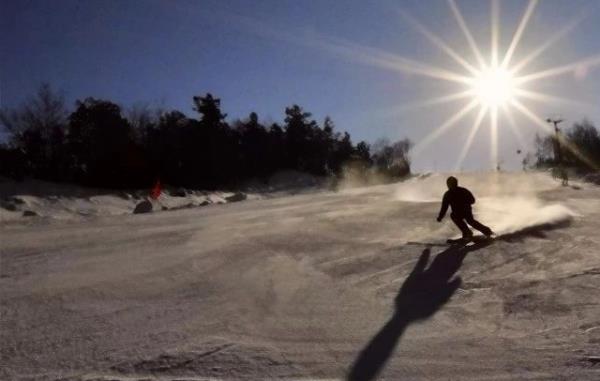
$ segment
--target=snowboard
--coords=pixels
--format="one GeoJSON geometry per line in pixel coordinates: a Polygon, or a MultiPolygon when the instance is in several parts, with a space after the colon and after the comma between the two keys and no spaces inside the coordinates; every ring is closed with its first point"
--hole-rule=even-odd
{"type": "Polygon", "coordinates": [[[426,246],[449,247],[447,246],[455,247],[459,247],[472,246],[478,244],[483,244],[488,243],[493,241],[497,236],[493,237],[487,237],[483,235],[475,235],[469,240],[465,240],[461,238],[455,239],[449,239],[445,241],[430,242],[426,242],[408,241],[407,244],[409,245],[426,246]]]}
{"type": "Polygon", "coordinates": [[[493,237],[489,237],[482,235],[475,235],[469,239],[460,238],[456,239],[448,239],[446,242],[447,244],[455,246],[472,246],[476,244],[486,243],[490,242],[495,239],[493,237]]]}

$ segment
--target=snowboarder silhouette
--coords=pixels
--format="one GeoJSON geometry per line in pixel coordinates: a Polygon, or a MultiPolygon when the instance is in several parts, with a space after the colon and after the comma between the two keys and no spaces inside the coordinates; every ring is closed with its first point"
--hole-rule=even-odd
{"type": "Polygon", "coordinates": [[[452,220],[462,232],[462,240],[472,240],[473,234],[467,224],[484,234],[487,238],[494,234],[490,228],[482,224],[473,217],[471,205],[475,203],[475,198],[468,189],[458,186],[458,179],[450,175],[447,180],[448,191],[445,192],[437,221],[441,222],[445,215],[449,205],[452,210],[450,216],[452,220]]]}

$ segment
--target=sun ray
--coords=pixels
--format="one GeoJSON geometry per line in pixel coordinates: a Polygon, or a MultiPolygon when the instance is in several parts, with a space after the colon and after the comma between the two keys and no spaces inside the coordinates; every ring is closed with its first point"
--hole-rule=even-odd
{"type": "Polygon", "coordinates": [[[467,154],[468,153],[473,142],[475,136],[487,112],[487,106],[482,106],[471,128],[465,144],[464,144],[461,152],[455,166],[455,171],[460,171],[467,154]]]}
{"type": "Polygon", "coordinates": [[[563,37],[570,33],[575,27],[579,25],[582,20],[587,16],[588,12],[583,12],[583,13],[561,28],[558,32],[554,34],[549,38],[545,40],[543,44],[538,47],[521,60],[516,64],[511,67],[511,71],[515,74],[519,72],[525,67],[553,45],[563,37]]]}
{"type": "Polygon", "coordinates": [[[544,70],[531,74],[518,77],[515,78],[515,82],[518,84],[522,84],[536,80],[545,78],[554,77],[570,73],[574,73],[578,70],[582,69],[586,71],[596,66],[600,65],[600,55],[595,55],[582,60],[561,66],[544,70]]]}
{"type": "MultiPolygon", "coordinates": [[[[514,100],[511,102],[513,106],[544,131],[552,135],[556,132],[542,119],[517,100],[514,100]]],[[[582,153],[572,144],[559,133],[559,138],[561,146],[566,148],[568,150],[579,159],[591,168],[596,170],[600,169],[597,164],[582,153]]]]}
{"type": "Polygon", "coordinates": [[[415,145],[412,151],[413,155],[418,155],[425,147],[441,135],[465,116],[470,111],[478,104],[478,100],[474,99],[444,122],[443,124],[434,130],[429,134],[420,142],[415,145]]]}
{"type": "Polygon", "coordinates": [[[505,104],[502,108],[503,114],[507,120],[508,122],[509,127],[513,133],[521,147],[523,147],[527,146],[527,144],[513,117],[512,114],[506,105],[505,104]]]}
{"type": "Polygon", "coordinates": [[[406,103],[394,109],[388,114],[395,115],[414,110],[431,106],[444,104],[459,100],[470,97],[474,94],[471,90],[463,91],[437,97],[414,102],[406,103]]]}
{"type": "Polygon", "coordinates": [[[498,105],[493,105],[490,109],[490,143],[490,155],[492,164],[495,169],[497,169],[499,164],[498,159],[498,105]]]}
{"type": "Polygon", "coordinates": [[[551,134],[555,132],[543,119],[538,116],[517,100],[512,100],[511,105],[513,106],[529,119],[534,122],[536,126],[545,132],[551,134]]]}
{"type": "Polygon", "coordinates": [[[594,108],[594,105],[586,102],[580,101],[576,101],[566,98],[558,96],[551,95],[539,92],[522,89],[519,88],[514,90],[515,94],[520,97],[535,101],[560,104],[572,106],[580,108],[587,108],[591,109],[594,108]]]}
{"type": "Polygon", "coordinates": [[[257,36],[264,38],[323,51],[329,54],[344,57],[352,61],[379,68],[454,82],[468,84],[470,79],[466,76],[447,69],[420,62],[378,49],[357,44],[345,39],[335,38],[313,31],[309,33],[299,30],[284,30],[272,27],[265,21],[237,14],[228,15],[238,28],[257,36]]]}
{"type": "Polygon", "coordinates": [[[466,24],[461,12],[455,2],[455,0],[448,0],[449,5],[455,18],[467,40],[470,47],[481,68],[485,66],[485,63],[482,55],[471,33],[466,24]]]}
{"type": "Polygon", "coordinates": [[[507,68],[508,65],[520,40],[530,18],[539,0],[530,0],[525,11],[517,29],[510,44],[506,54],[501,65],[503,68],[507,68]]]}
{"type": "Polygon", "coordinates": [[[468,71],[472,74],[476,74],[478,71],[469,63],[464,59],[445,42],[438,36],[432,32],[423,25],[416,19],[406,11],[399,9],[397,12],[417,30],[427,38],[431,43],[435,45],[462,66],[468,71]]]}
{"type": "Polygon", "coordinates": [[[313,42],[314,45],[331,53],[342,55],[352,60],[365,64],[391,70],[414,74],[466,84],[470,83],[470,78],[452,71],[413,60],[375,48],[359,45],[346,40],[329,38],[320,38],[319,41],[313,42]]]}
{"type": "Polygon", "coordinates": [[[498,50],[499,28],[499,24],[498,20],[499,16],[499,4],[498,0],[492,0],[491,3],[491,63],[492,67],[497,67],[498,63],[498,50]]]}

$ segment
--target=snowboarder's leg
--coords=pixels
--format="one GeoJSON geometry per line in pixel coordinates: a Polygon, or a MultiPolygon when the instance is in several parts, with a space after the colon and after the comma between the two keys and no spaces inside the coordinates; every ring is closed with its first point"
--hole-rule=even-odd
{"type": "Polygon", "coordinates": [[[472,227],[485,235],[489,237],[493,234],[493,231],[488,227],[484,225],[478,221],[474,219],[472,213],[468,213],[465,217],[466,222],[472,227]]]}
{"type": "Polygon", "coordinates": [[[457,227],[461,230],[463,238],[467,239],[471,238],[473,234],[472,233],[465,222],[463,216],[455,214],[456,213],[451,213],[450,217],[457,227]]]}

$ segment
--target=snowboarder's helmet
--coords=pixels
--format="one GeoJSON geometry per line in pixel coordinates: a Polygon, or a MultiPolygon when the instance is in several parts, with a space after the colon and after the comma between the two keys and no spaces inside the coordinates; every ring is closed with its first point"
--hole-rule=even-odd
{"type": "Polygon", "coordinates": [[[458,181],[456,177],[451,176],[449,177],[448,177],[446,182],[449,189],[454,188],[458,186],[458,181]]]}

